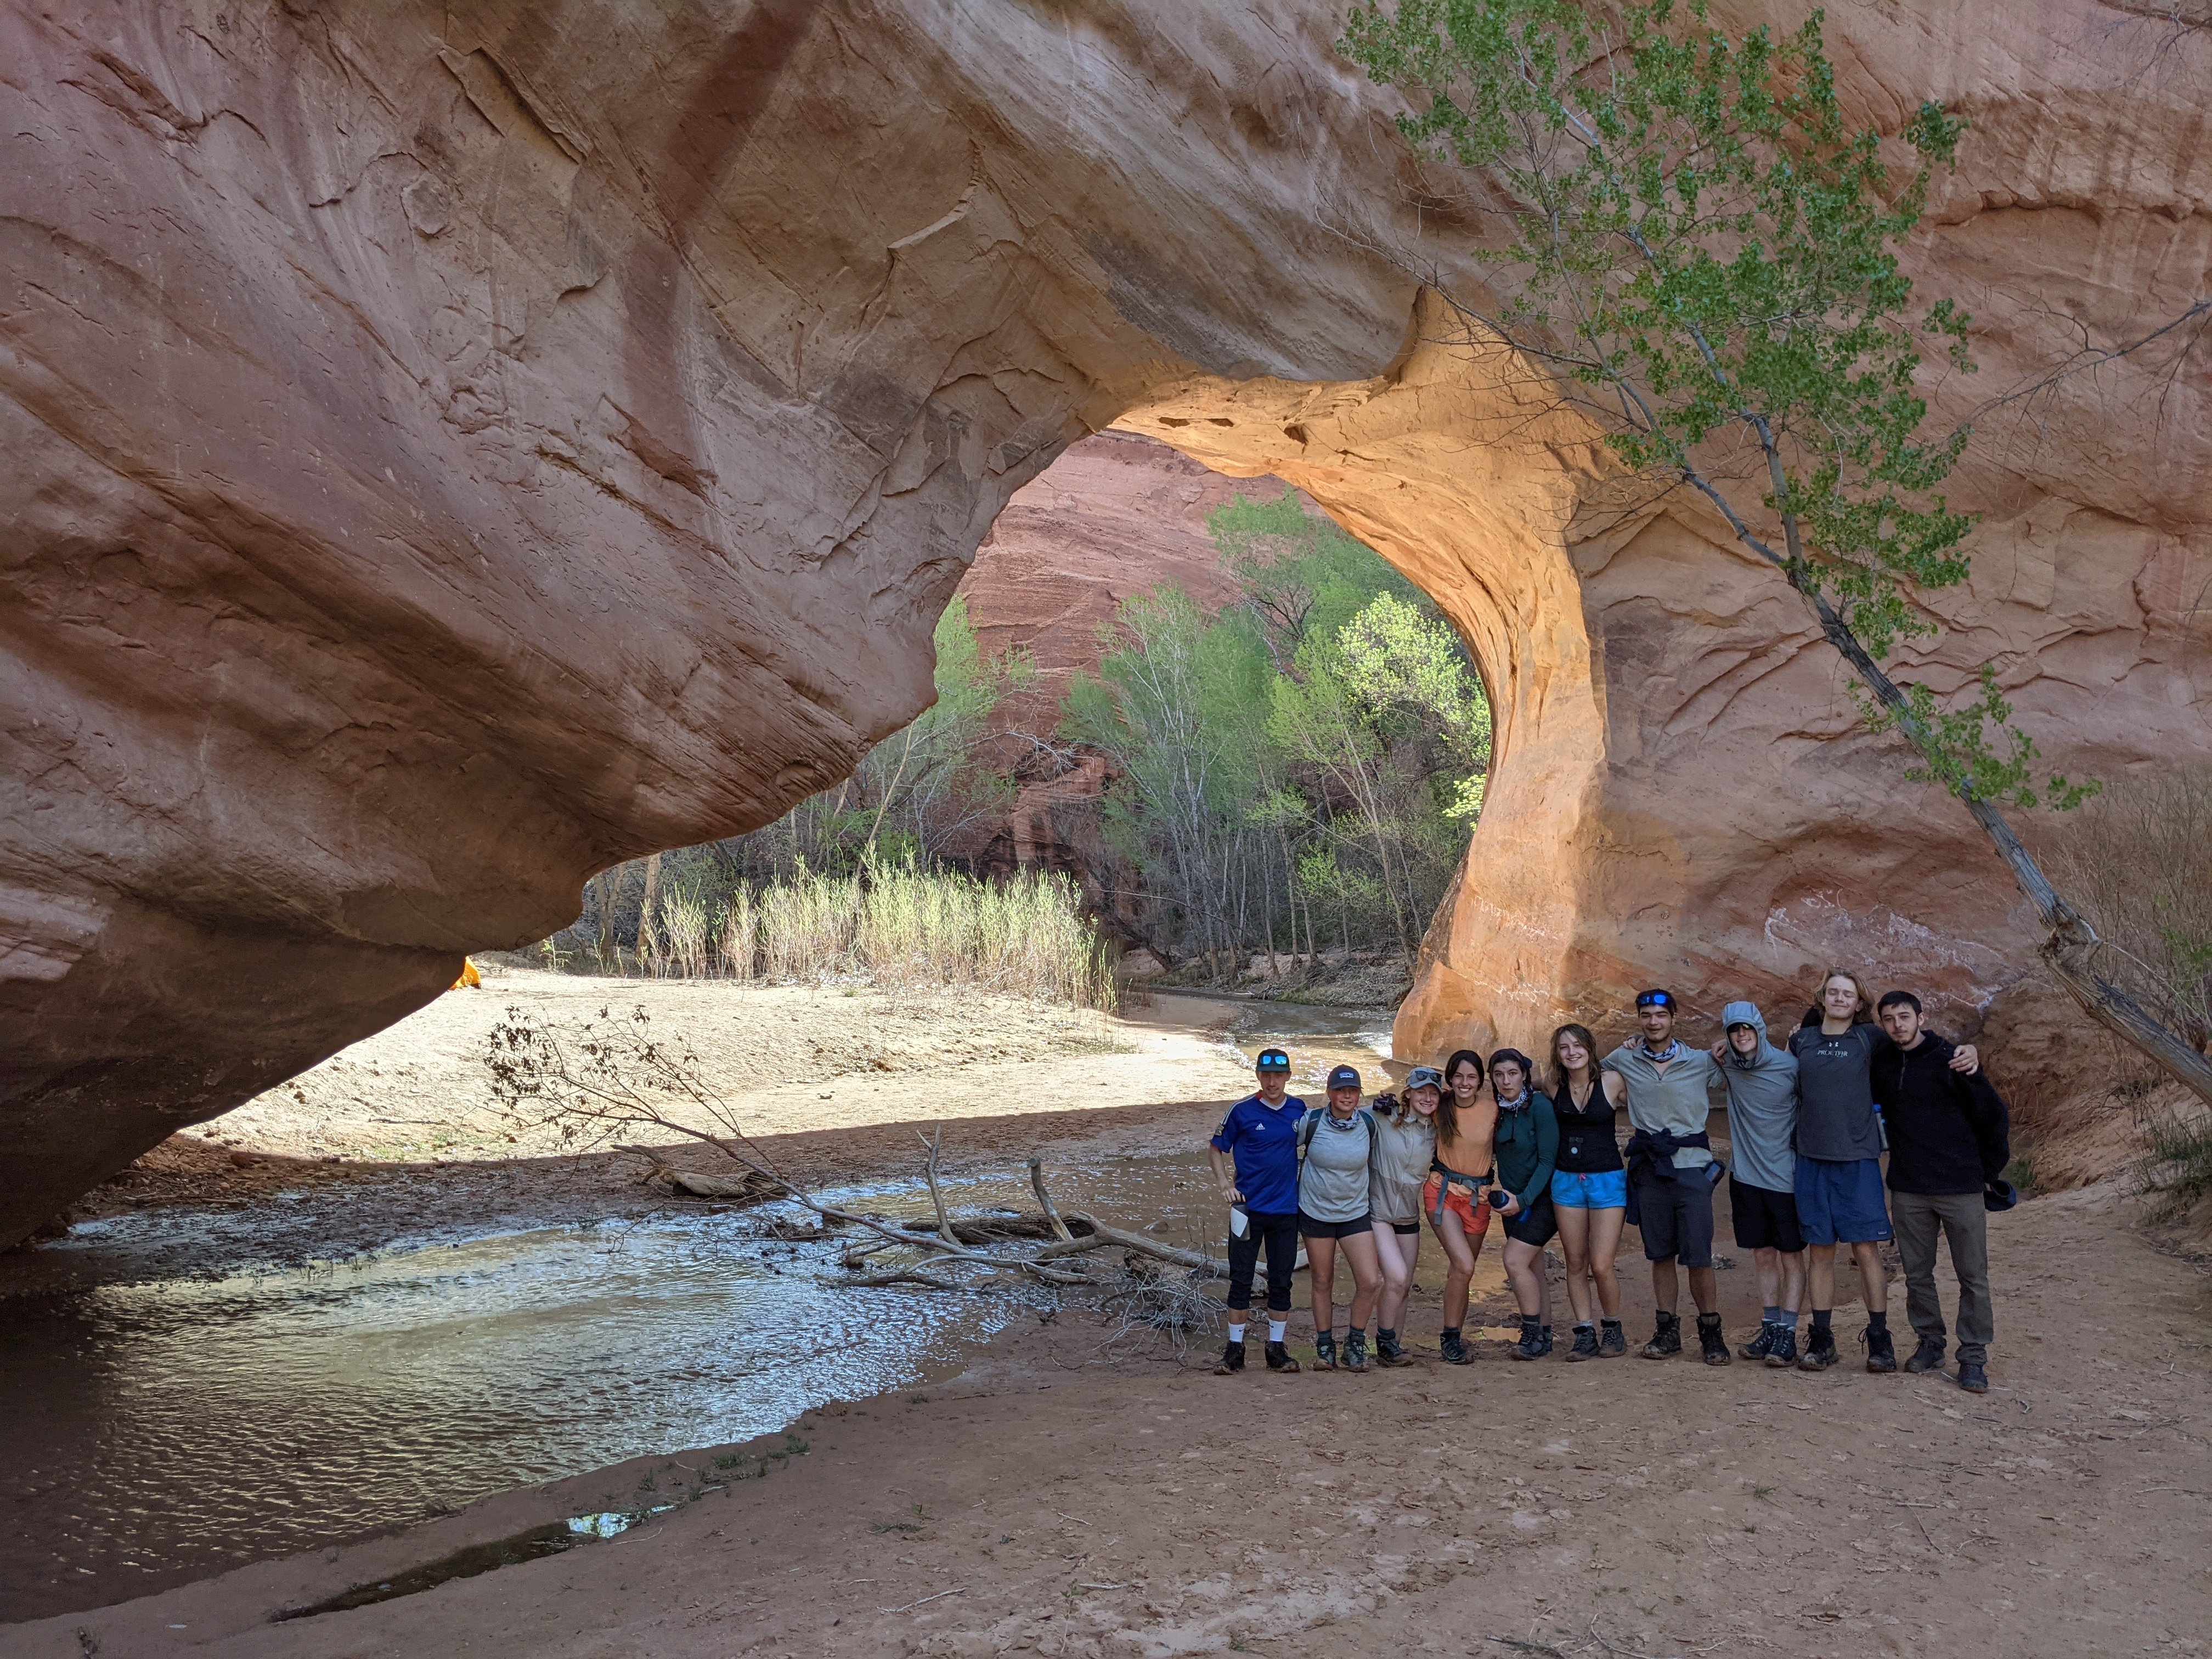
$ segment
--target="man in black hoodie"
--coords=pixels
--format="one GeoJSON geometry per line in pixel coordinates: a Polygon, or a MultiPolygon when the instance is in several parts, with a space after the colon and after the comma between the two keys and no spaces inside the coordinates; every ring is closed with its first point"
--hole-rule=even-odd
{"type": "Polygon", "coordinates": [[[1871,1079],[1888,1139],[1892,1218],[1907,1285],[1907,1312],[1919,1344],[1904,1370],[1913,1374],[1942,1368],[1947,1334],[1934,1273],[1939,1230],[1946,1237],[1959,1285],[1959,1383],[1969,1392],[1986,1392],[1986,1349],[1993,1333],[1984,1196],[2009,1163],[2008,1110],[1980,1067],[1962,1073],[1951,1068],[1954,1045],[1923,1028],[1921,1002],[1910,992],[1892,990],[1881,998],[1880,1023],[1895,1046],[1875,1061],[1871,1079]]]}

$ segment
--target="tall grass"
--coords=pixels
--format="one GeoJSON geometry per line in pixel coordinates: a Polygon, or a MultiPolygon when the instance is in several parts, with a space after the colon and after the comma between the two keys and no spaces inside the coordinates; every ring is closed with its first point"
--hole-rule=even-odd
{"type": "Polygon", "coordinates": [[[641,928],[637,970],[658,976],[722,977],[789,983],[852,977],[902,992],[964,987],[1109,1012],[1118,1003],[1112,951],[1081,909],[1079,889],[1066,876],[1028,871],[1004,883],[984,882],[954,872],[870,863],[850,876],[829,877],[800,870],[795,878],[759,888],[740,883],[720,902],[681,887],[662,892],[641,928]]]}

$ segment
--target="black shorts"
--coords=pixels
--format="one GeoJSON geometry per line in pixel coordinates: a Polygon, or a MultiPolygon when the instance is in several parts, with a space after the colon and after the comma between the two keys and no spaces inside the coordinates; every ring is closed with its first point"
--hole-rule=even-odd
{"type": "Polygon", "coordinates": [[[1740,1249],[1772,1249],[1787,1255],[1801,1252],[1806,1246],[1800,1227],[1794,1193],[1776,1191],[1731,1181],[1730,1200],[1735,1242],[1740,1249]]]}
{"type": "Polygon", "coordinates": [[[1422,1231],[1422,1224],[1417,1220],[1410,1223],[1401,1223],[1393,1222],[1389,1224],[1395,1234],[1401,1237],[1419,1237],[1422,1231]]]}
{"type": "Polygon", "coordinates": [[[1310,1239],[1340,1239],[1372,1232],[1375,1227],[1371,1212],[1350,1221],[1336,1222],[1320,1220],[1301,1211],[1297,1215],[1298,1233],[1310,1239]]]}
{"type": "Polygon", "coordinates": [[[1540,1247],[1548,1243],[1558,1232],[1553,1200],[1547,1192],[1522,1212],[1500,1222],[1507,1237],[1525,1245],[1540,1247]]]}
{"type": "Polygon", "coordinates": [[[1705,1267],[1711,1266],[1714,1231],[1712,1190],[1703,1169],[1680,1170],[1672,1181],[1648,1176],[1636,1182],[1638,1225],[1646,1259],[1654,1262],[1674,1259],[1685,1267],[1705,1267]]]}

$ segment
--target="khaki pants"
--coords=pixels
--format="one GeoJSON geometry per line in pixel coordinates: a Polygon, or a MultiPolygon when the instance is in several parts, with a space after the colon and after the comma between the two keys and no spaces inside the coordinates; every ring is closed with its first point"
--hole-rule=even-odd
{"type": "Polygon", "coordinates": [[[1988,1343],[1993,1339],[1993,1312],[1989,1276],[1985,1208],[1981,1194],[1930,1195],[1892,1192],[1890,1207],[1907,1288],[1907,1316],[1917,1337],[1942,1341],[1947,1334],[1934,1273],[1939,1231],[1948,1238],[1952,1267],[1960,1285],[1957,1357],[1963,1363],[1986,1364],[1988,1343]]]}

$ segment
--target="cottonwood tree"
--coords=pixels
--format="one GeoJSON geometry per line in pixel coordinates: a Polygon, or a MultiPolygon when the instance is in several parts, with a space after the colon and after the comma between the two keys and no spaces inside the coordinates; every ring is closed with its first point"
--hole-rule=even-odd
{"type": "Polygon", "coordinates": [[[1414,106],[1399,122],[1406,137],[1462,187],[1457,208],[1484,225],[1478,283],[1460,281],[1404,249],[1384,248],[1445,301],[1471,349],[1517,353],[1590,416],[1630,473],[1702,496],[1741,544],[1784,574],[1856,676],[1871,725],[1901,734],[1917,756],[1907,775],[1940,784],[1964,803],[2048,928],[2042,958],[2088,1015],[2210,1102],[2212,1063],[2098,971],[2099,936],[2054,887],[2005,817],[2004,808],[2069,807],[2094,787],[2044,775],[1988,665],[1974,693],[1955,707],[1883,667],[1899,642],[1936,631],[1920,597],[1965,580],[1971,520],[1939,494],[1971,432],[1933,429],[1919,386],[1929,354],[1956,373],[1970,372],[1966,316],[1950,298],[1918,303],[1894,250],[1919,222],[1934,173],[1949,166],[1966,125],[1931,102],[1908,117],[1894,144],[1845,120],[1816,13],[1794,33],[1730,36],[1711,24],[1702,1],[1611,4],[1601,0],[1363,0],[1352,12],[1340,50],[1414,106]]]}

